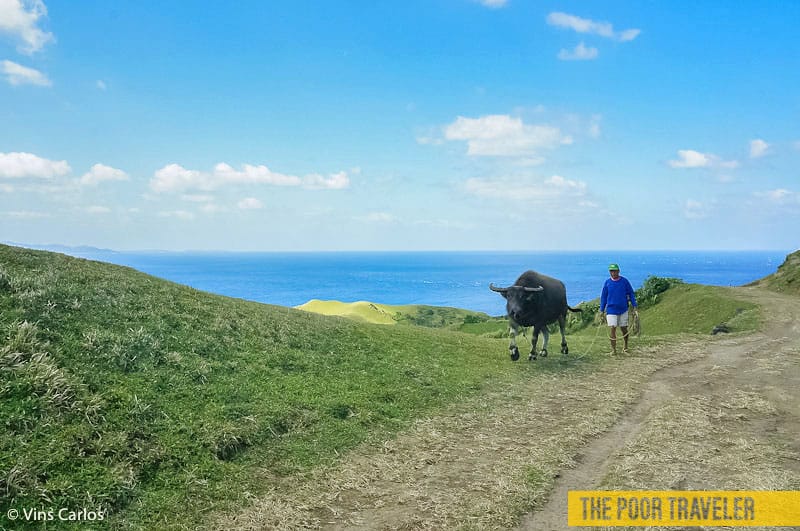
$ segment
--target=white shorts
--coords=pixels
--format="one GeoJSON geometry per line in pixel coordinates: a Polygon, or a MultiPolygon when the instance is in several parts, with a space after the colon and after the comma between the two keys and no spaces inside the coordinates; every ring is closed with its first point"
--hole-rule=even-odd
{"type": "Polygon", "coordinates": [[[617,315],[607,314],[606,317],[608,326],[613,327],[619,326],[622,327],[628,327],[628,311],[625,311],[622,315],[617,315]]]}

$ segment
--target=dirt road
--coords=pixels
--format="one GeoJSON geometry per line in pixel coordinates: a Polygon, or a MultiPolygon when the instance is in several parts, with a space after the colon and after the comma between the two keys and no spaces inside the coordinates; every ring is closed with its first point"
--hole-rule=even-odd
{"type": "Polygon", "coordinates": [[[411,429],[379,447],[365,445],[335,466],[301,479],[275,481],[273,488],[240,513],[222,516],[216,525],[227,528],[254,529],[515,529],[554,531],[566,528],[566,492],[570,489],[800,489],[800,301],[756,288],[735,288],[737,295],[762,305],[766,324],[759,333],[718,338],[687,336],[647,347],[638,346],[629,356],[609,359],[600,365],[582,367],[579,354],[569,360],[549,359],[547,363],[559,363],[571,370],[541,371],[530,383],[453,405],[449,413],[416,422],[411,429]]]}
{"type": "Polygon", "coordinates": [[[766,322],[763,331],[746,337],[727,338],[704,348],[706,354],[694,361],[658,371],[644,386],[641,397],[614,427],[585,448],[576,467],[565,471],[558,480],[545,507],[524,517],[520,530],[556,530],[566,528],[567,490],[602,488],[639,489],[800,489],[800,301],[795,297],[782,296],[756,289],[740,289],[738,293],[762,306],[766,322]]]}

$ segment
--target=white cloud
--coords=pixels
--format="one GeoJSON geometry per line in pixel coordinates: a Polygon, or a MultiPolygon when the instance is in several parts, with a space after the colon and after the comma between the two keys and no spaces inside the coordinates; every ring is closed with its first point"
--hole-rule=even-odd
{"type": "Polygon", "coordinates": [[[782,188],[761,192],[755,192],[754,195],[767,200],[772,203],[779,205],[794,204],[800,204],[800,192],[795,192],[782,188]]]}
{"type": "Polygon", "coordinates": [[[374,223],[392,223],[396,221],[396,219],[393,215],[386,212],[372,212],[361,218],[358,218],[359,220],[374,223]]]}
{"type": "Polygon", "coordinates": [[[735,160],[729,161],[724,161],[717,156],[709,153],[703,153],[693,150],[678,150],[678,159],[668,161],[669,166],[673,168],[716,168],[733,169],[738,167],[739,163],[735,160]]]}
{"type": "Polygon", "coordinates": [[[14,152],[9,153],[0,153],[0,178],[24,178],[28,177],[46,179],[64,175],[71,171],[69,164],[65,161],[54,161],[42,158],[30,153],[14,152]]]}
{"type": "Polygon", "coordinates": [[[327,178],[317,174],[313,174],[305,177],[303,181],[303,187],[310,189],[343,189],[349,187],[350,182],[346,172],[340,172],[330,176],[327,178]]]}
{"type": "Polygon", "coordinates": [[[750,158],[759,158],[764,156],[767,152],[769,148],[769,144],[761,139],[755,139],[750,142],[750,158]]]}
{"type": "Polygon", "coordinates": [[[8,60],[3,60],[0,64],[3,74],[5,74],[7,82],[12,85],[21,85],[28,84],[40,86],[51,86],[52,82],[41,72],[32,68],[23,66],[8,60]]]}
{"type": "Polygon", "coordinates": [[[218,163],[211,173],[187,169],[177,164],[170,164],[156,171],[150,182],[150,188],[156,192],[178,192],[190,190],[210,191],[224,186],[262,184],[278,186],[300,186],[310,189],[340,189],[347,188],[350,182],[345,171],[333,174],[326,178],[318,174],[312,174],[303,178],[274,172],[264,165],[257,165],[243,164],[240,171],[225,163],[218,163]]]}
{"type": "Polygon", "coordinates": [[[592,60],[598,57],[599,53],[597,48],[585,46],[584,42],[580,42],[573,50],[561,49],[559,52],[557,57],[561,60],[592,60]]]}
{"type": "Polygon", "coordinates": [[[487,7],[494,8],[501,8],[507,5],[507,0],[476,0],[481,4],[487,7]]]}
{"type": "Polygon", "coordinates": [[[173,211],[163,211],[158,214],[159,217],[176,218],[186,220],[190,220],[195,217],[193,213],[187,211],[181,210],[175,210],[173,211]]]}
{"type": "Polygon", "coordinates": [[[210,213],[215,213],[225,211],[226,209],[217,205],[213,203],[204,203],[200,208],[201,212],[212,214],[210,213]]]}
{"type": "Polygon", "coordinates": [[[417,136],[416,139],[417,142],[422,145],[440,145],[443,143],[443,139],[430,136],[417,136]]]}
{"type": "Polygon", "coordinates": [[[94,205],[96,206],[91,206],[87,208],[86,207],[86,212],[92,214],[106,214],[111,212],[111,209],[107,207],[103,206],[98,206],[94,205]]]}
{"type": "Polygon", "coordinates": [[[446,127],[444,132],[446,140],[457,140],[466,141],[468,146],[468,155],[479,156],[505,156],[522,157],[535,155],[535,152],[544,149],[554,149],[560,145],[572,143],[572,137],[562,134],[558,128],[547,125],[532,125],[526,124],[519,118],[513,118],[508,115],[488,115],[476,119],[459,116],[454,122],[446,127]]]}
{"type": "Polygon", "coordinates": [[[181,196],[181,199],[188,202],[205,203],[209,203],[214,201],[214,197],[212,195],[202,194],[185,194],[181,196]]]}
{"type": "Polygon", "coordinates": [[[211,189],[212,185],[208,176],[198,171],[188,170],[177,164],[170,164],[154,172],[154,177],[150,182],[150,187],[156,192],[173,192],[188,189],[196,189],[207,190],[211,189]]]}
{"type": "Polygon", "coordinates": [[[711,160],[709,156],[705,154],[692,150],[679,150],[678,152],[679,160],[673,160],[669,161],[669,165],[674,168],[694,168],[707,167],[711,165],[711,160]]]}
{"type": "Polygon", "coordinates": [[[704,219],[709,216],[706,208],[704,204],[698,201],[692,199],[688,199],[685,204],[683,213],[685,218],[692,220],[704,219]]]}
{"type": "Polygon", "coordinates": [[[799,150],[800,150],[800,141],[795,141],[793,144],[794,149],[799,150]]]}
{"type": "Polygon", "coordinates": [[[593,34],[623,42],[635,39],[640,33],[640,29],[629,29],[618,32],[614,31],[612,24],[605,22],[599,22],[582,18],[562,12],[551,12],[547,18],[547,23],[553,26],[567,29],[571,29],[579,33],[593,34]]]}
{"type": "Polygon", "coordinates": [[[601,115],[593,115],[591,119],[590,123],[588,127],[588,133],[591,138],[599,138],[601,135],[601,125],[600,127],[601,115]]]}
{"type": "Polygon", "coordinates": [[[111,167],[103,164],[97,163],[91,167],[90,171],[83,175],[80,179],[80,183],[84,185],[94,185],[108,181],[121,181],[128,180],[129,178],[128,174],[122,170],[111,167]]]}
{"type": "Polygon", "coordinates": [[[261,209],[263,206],[262,202],[256,198],[250,197],[243,199],[236,204],[239,209],[246,210],[261,209]]]}
{"type": "Polygon", "coordinates": [[[555,175],[542,181],[533,181],[529,179],[485,179],[473,178],[466,180],[465,189],[469,194],[485,198],[506,199],[522,201],[564,198],[581,198],[587,195],[587,186],[585,182],[567,179],[559,175],[555,175]]]}
{"type": "Polygon", "coordinates": [[[254,166],[249,164],[243,164],[242,170],[236,170],[226,163],[219,163],[214,168],[213,176],[215,180],[228,183],[235,183],[250,184],[259,183],[283,186],[296,186],[302,184],[299,177],[277,173],[272,171],[267,167],[263,165],[254,166]]]}
{"type": "Polygon", "coordinates": [[[9,217],[20,219],[35,219],[51,217],[49,213],[37,211],[10,211],[5,214],[9,217]]]}
{"type": "Polygon", "coordinates": [[[106,83],[102,80],[97,80],[96,82],[96,86],[99,90],[103,90],[103,91],[107,90],[107,87],[106,83]]]}
{"type": "Polygon", "coordinates": [[[20,53],[31,54],[40,50],[49,42],[54,40],[53,35],[37,27],[39,19],[47,15],[47,8],[41,0],[29,0],[25,1],[15,0],[0,0],[0,32],[10,35],[20,42],[17,49],[20,53]]]}

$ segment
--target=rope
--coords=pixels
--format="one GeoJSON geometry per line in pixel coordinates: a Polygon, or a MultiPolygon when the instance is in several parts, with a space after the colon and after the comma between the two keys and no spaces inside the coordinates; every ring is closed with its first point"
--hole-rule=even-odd
{"type": "MultiPolygon", "coordinates": [[[[641,332],[641,325],[638,311],[634,311],[628,331],[615,339],[623,339],[632,335],[635,337],[639,337],[641,332]]],[[[562,358],[561,361],[574,361],[582,359],[588,355],[593,347],[599,335],[601,329],[606,324],[601,321],[596,328],[595,335],[585,352],[576,356],[572,356],[568,358],[562,358]]],[[[525,332],[525,327],[521,327],[521,335],[527,340],[527,336],[525,332]]],[[[610,328],[606,326],[609,330],[607,334],[609,340],[611,339],[610,328]]]]}

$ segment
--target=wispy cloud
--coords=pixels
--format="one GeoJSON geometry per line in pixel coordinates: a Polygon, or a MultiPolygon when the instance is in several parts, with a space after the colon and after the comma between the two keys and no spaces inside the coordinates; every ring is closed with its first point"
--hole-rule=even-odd
{"type": "Polygon", "coordinates": [[[520,179],[489,179],[471,178],[466,181],[464,187],[467,193],[480,197],[507,200],[525,201],[561,198],[569,198],[573,199],[582,198],[587,195],[587,184],[582,181],[568,179],[558,175],[554,175],[544,180],[520,179]]]}
{"type": "Polygon", "coordinates": [[[0,153],[0,178],[31,178],[48,179],[68,174],[71,170],[70,166],[65,160],[59,161],[49,160],[30,153],[18,152],[12,152],[10,153],[0,153]]]}
{"type": "Polygon", "coordinates": [[[86,212],[90,214],[98,215],[107,214],[111,212],[111,208],[104,206],[93,205],[95,206],[90,206],[86,208],[86,212]]]}
{"type": "Polygon", "coordinates": [[[124,181],[129,179],[128,174],[122,170],[98,163],[91,167],[90,171],[84,174],[80,179],[80,183],[84,185],[96,185],[102,182],[111,181],[124,181]]]}
{"type": "Polygon", "coordinates": [[[0,0],[0,32],[11,36],[19,42],[17,49],[20,53],[29,55],[40,50],[49,42],[54,40],[53,34],[42,30],[38,27],[40,19],[47,16],[47,8],[41,0],[29,0],[25,2],[18,0],[0,0]]]}
{"type": "Polygon", "coordinates": [[[678,150],[678,159],[668,161],[669,166],[676,169],[707,168],[716,168],[733,169],[739,166],[739,162],[734,160],[728,161],[723,160],[714,154],[700,152],[693,150],[678,150]]]}
{"type": "Polygon", "coordinates": [[[557,127],[535,124],[525,124],[522,119],[504,115],[489,115],[478,118],[468,118],[460,116],[451,124],[445,127],[444,135],[447,140],[467,141],[467,155],[478,156],[529,157],[543,150],[552,150],[561,145],[572,143],[572,137],[563,134],[557,127]]]}
{"type": "Polygon", "coordinates": [[[261,209],[263,206],[262,202],[256,198],[249,197],[241,200],[237,203],[237,207],[242,210],[250,210],[261,209]]]}
{"type": "Polygon", "coordinates": [[[493,8],[501,8],[506,6],[509,0],[475,0],[479,3],[486,7],[493,8]]]}
{"type": "Polygon", "coordinates": [[[561,49],[558,54],[558,58],[562,60],[592,60],[598,57],[599,53],[597,48],[585,46],[584,42],[580,42],[573,50],[561,49]]]}
{"type": "Polygon", "coordinates": [[[352,219],[361,223],[365,223],[387,225],[401,222],[397,217],[390,213],[382,211],[374,211],[363,215],[354,216],[352,219]]]}
{"type": "Polygon", "coordinates": [[[773,190],[757,192],[754,193],[755,196],[768,201],[771,203],[778,205],[786,205],[795,204],[800,205],[800,192],[796,192],[783,188],[773,189],[773,190]]]}
{"type": "Polygon", "coordinates": [[[0,64],[3,73],[6,77],[6,81],[13,86],[21,85],[52,86],[52,82],[41,72],[32,68],[23,66],[8,60],[3,60],[0,64]]]}
{"type": "Polygon", "coordinates": [[[615,31],[611,23],[605,22],[598,22],[590,19],[586,19],[573,15],[561,12],[551,12],[547,17],[547,23],[556,27],[573,30],[579,33],[592,34],[623,42],[630,41],[636,38],[642,32],[638,29],[629,29],[621,31],[615,31]]]}
{"type": "Polygon", "coordinates": [[[212,195],[204,194],[185,194],[180,197],[184,201],[198,203],[209,203],[214,201],[214,197],[212,195]]]}
{"type": "Polygon", "coordinates": [[[346,172],[341,172],[325,177],[319,174],[312,174],[302,177],[275,172],[263,165],[255,165],[245,164],[238,170],[225,163],[218,163],[211,172],[205,172],[187,169],[177,164],[170,164],[156,171],[150,182],[150,188],[157,193],[170,192],[180,192],[190,190],[211,191],[228,185],[251,185],[260,184],[278,186],[295,186],[310,189],[341,189],[349,187],[350,182],[346,172]]]}
{"type": "Polygon", "coordinates": [[[194,219],[195,215],[193,213],[183,210],[173,210],[171,211],[163,211],[158,213],[158,217],[174,218],[184,220],[189,220],[194,219]]]}
{"type": "Polygon", "coordinates": [[[706,206],[702,203],[698,201],[692,199],[688,199],[684,206],[683,214],[686,219],[697,220],[704,219],[708,217],[708,210],[706,206]]]}
{"type": "Polygon", "coordinates": [[[349,188],[350,182],[346,172],[338,172],[327,177],[317,174],[312,174],[305,177],[303,181],[303,186],[308,189],[327,189],[331,190],[349,188]]]}
{"type": "Polygon", "coordinates": [[[96,83],[96,87],[100,90],[104,91],[107,90],[107,84],[102,80],[97,80],[96,83]]]}
{"type": "Polygon", "coordinates": [[[10,211],[5,213],[7,217],[18,219],[36,219],[52,217],[50,213],[38,211],[10,211]]]}
{"type": "Polygon", "coordinates": [[[761,139],[755,139],[750,142],[750,158],[758,158],[762,157],[768,153],[769,147],[768,143],[761,139]]]}

